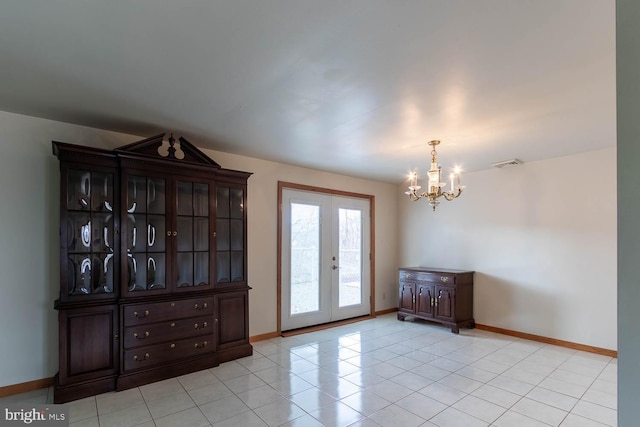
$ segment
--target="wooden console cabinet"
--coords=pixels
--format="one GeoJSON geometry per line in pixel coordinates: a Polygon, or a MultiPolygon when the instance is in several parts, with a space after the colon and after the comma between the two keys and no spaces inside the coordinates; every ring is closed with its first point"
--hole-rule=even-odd
{"type": "Polygon", "coordinates": [[[216,366],[223,362],[252,354],[248,332],[247,232],[246,196],[248,172],[225,170],[186,140],[160,135],[110,151],[56,142],[52,149],[60,161],[60,295],[54,306],[59,312],[59,370],[55,381],[54,402],[60,403],[113,390],[119,390],[216,366]]]}
{"type": "Polygon", "coordinates": [[[414,268],[399,268],[399,310],[397,316],[399,320],[404,320],[408,316],[413,316],[418,318],[441,323],[450,327],[453,333],[459,333],[459,327],[464,326],[472,328],[476,325],[473,316],[473,271],[467,271],[414,267],[414,268]]]}

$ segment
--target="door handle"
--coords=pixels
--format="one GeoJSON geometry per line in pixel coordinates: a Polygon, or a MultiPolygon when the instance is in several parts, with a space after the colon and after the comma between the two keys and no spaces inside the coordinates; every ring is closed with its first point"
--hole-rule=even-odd
{"type": "Polygon", "coordinates": [[[335,265],[332,265],[332,270],[340,269],[341,268],[335,265]]]}

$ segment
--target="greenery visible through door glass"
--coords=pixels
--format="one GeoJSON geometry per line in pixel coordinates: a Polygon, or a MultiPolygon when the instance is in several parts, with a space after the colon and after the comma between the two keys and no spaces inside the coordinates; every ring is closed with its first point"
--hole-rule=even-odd
{"type": "Polygon", "coordinates": [[[320,258],[320,206],[292,203],[291,208],[291,288],[291,302],[290,311],[291,315],[310,312],[319,310],[319,298],[320,272],[319,268],[320,258]]]}

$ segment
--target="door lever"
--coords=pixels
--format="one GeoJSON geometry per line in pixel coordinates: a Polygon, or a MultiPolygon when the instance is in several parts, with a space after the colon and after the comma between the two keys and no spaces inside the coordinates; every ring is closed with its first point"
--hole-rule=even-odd
{"type": "Polygon", "coordinates": [[[340,269],[341,268],[335,265],[333,265],[332,268],[332,270],[340,269]]]}

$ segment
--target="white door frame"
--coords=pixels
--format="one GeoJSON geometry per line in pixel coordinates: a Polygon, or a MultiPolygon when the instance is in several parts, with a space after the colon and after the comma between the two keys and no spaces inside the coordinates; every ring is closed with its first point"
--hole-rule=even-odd
{"type": "Polygon", "coordinates": [[[278,181],[278,225],[277,248],[277,331],[279,335],[282,331],[282,281],[283,273],[282,268],[283,252],[282,254],[283,246],[282,238],[283,230],[283,190],[288,189],[321,193],[331,196],[338,196],[361,199],[365,199],[369,201],[370,215],[369,221],[370,253],[369,272],[368,272],[370,288],[369,293],[369,316],[375,317],[375,227],[375,197],[370,195],[323,188],[287,182],[278,181]]]}

